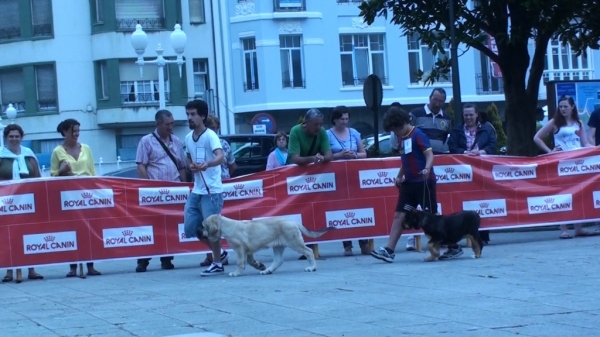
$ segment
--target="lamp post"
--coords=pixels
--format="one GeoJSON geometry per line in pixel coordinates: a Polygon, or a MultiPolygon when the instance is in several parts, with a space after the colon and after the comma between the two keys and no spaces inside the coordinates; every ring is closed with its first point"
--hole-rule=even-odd
{"type": "MultiPolygon", "coordinates": [[[[17,116],[17,111],[14,107],[10,102],[5,112],[6,113],[6,117],[11,121],[11,124],[14,124],[17,116]]],[[[3,134],[1,135],[0,136],[0,148],[4,148],[4,138],[3,134]]],[[[0,121],[0,131],[4,131],[5,127],[0,121]]]]}
{"type": "Polygon", "coordinates": [[[183,53],[187,40],[187,36],[181,29],[180,24],[176,24],[173,31],[170,36],[170,42],[177,56],[175,60],[171,60],[163,58],[163,51],[161,44],[158,44],[156,51],[157,54],[157,58],[153,60],[144,60],[143,55],[148,44],[147,34],[143,31],[142,26],[138,23],[135,31],[131,36],[131,43],[137,55],[138,55],[136,63],[140,66],[140,76],[143,76],[143,66],[146,64],[153,64],[157,65],[158,69],[159,95],[159,108],[163,110],[166,106],[165,97],[164,68],[167,64],[175,63],[178,64],[180,77],[182,76],[182,66],[185,62],[183,59],[183,53]]]}
{"type": "Polygon", "coordinates": [[[461,97],[460,78],[457,49],[458,45],[455,34],[455,22],[456,20],[455,15],[454,0],[448,0],[449,4],[450,41],[451,43],[450,49],[451,59],[452,85],[454,105],[454,125],[458,125],[462,123],[462,108],[461,97]]]}

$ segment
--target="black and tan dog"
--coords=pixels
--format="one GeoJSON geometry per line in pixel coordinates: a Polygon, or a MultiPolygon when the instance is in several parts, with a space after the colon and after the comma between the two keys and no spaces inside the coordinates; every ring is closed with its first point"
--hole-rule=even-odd
{"type": "Polygon", "coordinates": [[[463,211],[451,214],[446,216],[442,215],[437,215],[418,210],[415,210],[407,213],[405,222],[402,226],[406,229],[422,229],[424,233],[429,239],[427,246],[431,255],[424,260],[428,262],[436,260],[440,255],[440,249],[441,245],[456,244],[464,238],[471,239],[472,247],[474,253],[473,258],[480,258],[483,247],[483,243],[479,235],[480,217],[475,211],[463,211]]]}

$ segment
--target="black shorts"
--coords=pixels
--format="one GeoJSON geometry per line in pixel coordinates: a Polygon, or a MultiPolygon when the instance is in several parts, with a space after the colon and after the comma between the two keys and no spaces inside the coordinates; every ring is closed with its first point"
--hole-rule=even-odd
{"type": "Polygon", "coordinates": [[[436,185],[435,181],[429,180],[425,182],[413,182],[400,184],[400,193],[395,212],[407,212],[416,209],[419,204],[423,210],[427,210],[435,214],[438,212],[437,208],[436,189],[436,185]]]}

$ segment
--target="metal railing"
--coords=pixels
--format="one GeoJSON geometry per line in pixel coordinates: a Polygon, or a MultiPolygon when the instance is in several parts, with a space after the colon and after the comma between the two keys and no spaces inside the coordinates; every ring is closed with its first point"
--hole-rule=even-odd
{"type": "Polygon", "coordinates": [[[145,31],[152,30],[158,30],[165,29],[165,22],[164,18],[130,18],[124,19],[117,20],[117,31],[134,31],[137,24],[139,23],[145,31]]]}
{"type": "Polygon", "coordinates": [[[358,4],[362,3],[363,0],[337,0],[337,3],[340,4],[358,4]]]}
{"type": "Polygon", "coordinates": [[[502,78],[496,78],[490,75],[476,74],[476,95],[489,95],[502,94],[504,93],[503,82],[502,78]]]}
{"type": "Polygon", "coordinates": [[[306,85],[304,79],[299,80],[293,79],[295,80],[288,80],[290,81],[282,80],[282,84],[283,88],[289,89],[298,88],[306,88],[306,85]]]}
{"type": "Polygon", "coordinates": [[[594,70],[590,69],[583,69],[581,70],[573,69],[571,70],[545,70],[543,74],[543,82],[545,83],[549,81],[556,80],[588,80],[594,78],[594,70]]]}
{"type": "Polygon", "coordinates": [[[33,25],[33,35],[36,36],[52,36],[53,28],[52,23],[47,23],[49,24],[41,24],[33,25]]]}
{"type": "Polygon", "coordinates": [[[304,0],[273,0],[273,7],[275,12],[280,12],[301,11],[306,11],[306,1],[304,0]]]}
{"type": "Polygon", "coordinates": [[[244,89],[244,91],[252,91],[257,90],[259,89],[259,85],[258,82],[245,82],[243,83],[244,89]]]}
{"type": "Polygon", "coordinates": [[[16,26],[18,27],[11,27],[0,29],[0,40],[6,40],[16,38],[20,38],[21,36],[21,32],[20,27],[16,26]]]}
{"type": "MultiPolygon", "coordinates": [[[[121,100],[122,104],[132,105],[137,104],[143,105],[148,104],[150,105],[159,103],[159,96],[158,91],[154,93],[150,93],[136,94],[133,93],[129,94],[121,94],[121,100]]],[[[170,93],[166,91],[165,96],[165,101],[168,102],[170,101],[170,93]]]]}
{"type": "MultiPolygon", "coordinates": [[[[96,170],[98,176],[102,176],[108,173],[127,168],[134,167],[137,165],[134,161],[122,161],[119,155],[116,162],[104,162],[102,156],[95,164],[96,170]]],[[[49,167],[42,165],[41,169],[41,173],[42,177],[50,177],[51,175],[49,167]]]]}

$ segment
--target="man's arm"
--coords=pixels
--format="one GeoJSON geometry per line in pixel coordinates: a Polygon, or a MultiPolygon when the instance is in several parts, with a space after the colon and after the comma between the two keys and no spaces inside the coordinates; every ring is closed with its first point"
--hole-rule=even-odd
{"type": "Polygon", "coordinates": [[[426,159],[425,169],[429,170],[430,172],[433,165],[434,156],[431,148],[430,148],[423,152],[426,159]]]}
{"type": "MultiPolygon", "coordinates": [[[[320,142],[320,152],[322,153],[324,162],[329,162],[333,160],[333,154],[331,149],[331,145],[329,141],[329,138],[325,129],[321,128],[321,130],[319,136],[318,135],[320,142]]],[[[352,134],[349,134],[350,137],[352,137],[352,134]]]]}
{"type": "Polygon", "coordinates": [[[144,138],[141,138],[143,139],[139,142],[136,154],[137,171],[140,179],[149,179],[149,178],[146,167],[149,161],[148,158],[148,153],[146,145],[144,138]]]}
{"type": "Polygon", "coordinates": [[[316,160],[314,156],[305,157],[301,157],[297,154],[291,154],[291,162],[294,164],[302,166],[303,165],[307,165],[315,162],[316,160]]]}

